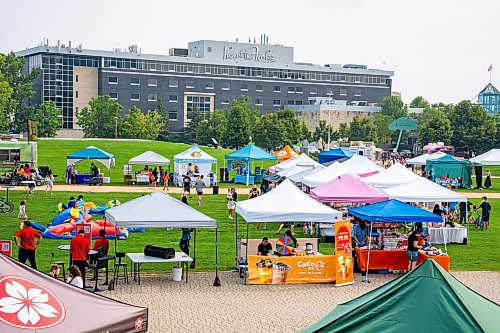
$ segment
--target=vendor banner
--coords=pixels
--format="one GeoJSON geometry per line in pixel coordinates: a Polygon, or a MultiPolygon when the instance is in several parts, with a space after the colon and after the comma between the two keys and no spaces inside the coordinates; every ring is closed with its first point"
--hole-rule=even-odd
{"type": "Polygon", "coordinates": [[[248,284],[297,284],[320,283],[333,283],[335,280],[335,275],[336,257],[332,255],[311,255],[307,256],[248,256],[248,284]]]}
{"type": "Polygon", "coordinates": [[[354,283],[353,270],[352,252],[351,237],[351,225],[349,220],[343,220],[335,223],[335,250],[337,262],[336,273],[336,286],[340,286],[354,283]]]}
{"type": "Polygon", "coordinates": [[[84,237],[89,243],[90,248],[92,244],[91,243],[92,238],[91,225],[90,223],[78,223],[76,224],[75,225],[75,236],[78,235],[79,230],[84,230],[85,234],[84,233],[84,237]]]}
{"type": "Polygon", "coordinates": [[[246,170],[247,166],[247,162],[243,160],[228,160],[227,163],[227,169],[230,173],[230,171],[234,171],[240,173],[245,170],[246,170]]]}
{"type": "Polygon", "coordinates": [[[10,240],[0,240],[0,253],[1,253],[10,257],[12,256],[12,241],[10,240]]]}

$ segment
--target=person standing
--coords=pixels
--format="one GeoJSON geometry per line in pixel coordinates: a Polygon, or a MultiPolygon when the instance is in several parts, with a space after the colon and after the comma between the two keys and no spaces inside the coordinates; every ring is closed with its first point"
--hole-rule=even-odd
{"type": "Polygon", "coordinates": [[[204,187],[203,175],[200,175],[197,180],[195,184],[196,189],[198,197],[198,205],[201,206],[202,204],[203,189],[204,187]]]}
{"type": "Polygon", "coordinates": [[[483,196],[481,205],[478,207],[482,210],[481,214],[485,229],[487,230],[489,226],[490,217],[491,209],[491,205],[488,201],[487,197],[485,196],[483,196]]]}
{"type": "Polygon", "coordinates": [[[408,257],[408,271],[410,271],[416,267],[416,265],[418,258],[418,250],[423,248],[422,247],[419,243],[422,231],[421,229],[416,229],[416,230],[412,232],[408,238],[407,259],[408,257]]]}
{"type": "Polygon", "coordinates": [[[427,175],[428,180],[434,181],[433,180],[432,170],[429,170],[428,173],[428,177],[427,175]]]}
{"type": "Polygon", "coordinates": [[[72,184],[72,180],[74,164],[71,164],[67,166],[66,171],[66,183],[68,184],[72,184]]]}
{"type": "Polygon", "coordinates": [[[51,170],[49,170],[45,178],[46,190],[46,195],[49,189],[50,189],[50,194],[52,195],[53,193],[54,177],[51,170]]]}
{"type": "Polygon", "coordinates": [[[190,199],[191,197],[190,191],[191,183],[191,179],[189,175],[187,173],[183,178],[183,185],[184,195],[189,195],[190,199]]]}
{"type": "Polygon", "coordinates": [[[23,223],[27,221],[28,219],[26,212],[26,201],[24,200],[23,199],[20,203],[18,216],[19,222],[19,228],[22,229],[23,229],[23,223]]]}
{"type": "Polygon", "coordinates": [[[78,233],[71,241],[70,245],[70,249],[72,256],[72,264],[79,268],[82,275],[83,285],[85,285],[85,272],[87,264],[87,256],[90,251],[90,245],[88,240],[84,237],[85,231],[81,228],[78,233]]]}
{"type": "Polygon", "coordinates": [[[152,172],[152,187],[155,188],[157,183],[158,177],[158,169],[155,167],[152,172]]]}
{"type": "Polygon", "coordinates": [[[366,245],[367,242],[370,234],[370,226],[366,225],[365,221],[361,220],[358,224],[354,225],[352,234],[352,238],[354,239],[356,247],[360,247],[366,245]]]}
{"type": "Polygon", "coordinates": [[[170,178],[168,173],[165,173],[163,177],[163,189],[165,192],[165,188],[168,192],[169,190],[169,182],[170,178]]]}
{"type": "Polygon", "coordinates": [[[232,195],[231,194],[228,198],[227,207],[228,211],[229,219],[233,219],[234,212],[235,208],[235,202],[232,195]]]}
{"type": "Polygon", "coordinates": [[[31,228],[31,224],[29,221],[25,221],[22,229],[17,232],[14,237],[15,243],[19,248],[18,259],[21,263],[25,264],[27,260],[30,262],[30,266],[34,269],[37,269],[35,253],[36,248],[38,247],[42,240],[42,236],[35,230],[31,228]],[[35,238],[37,238],[37,241],[35,245],[35,238]]]}
{"type": "Polygon", "coordinates": [[[191,238],[191,230],[193,229],[187,228],[182,228],[182,234],[181,239],[179,243],[180,250],[189,256],[189,242],[191,238]]]}
{"type": "Polygon", "coordinates": [[[484,187],[487,189],[491,187],[492,185],[491,177],[491,173],[489,169],[486,172],[486,178],[484,183],[484,187]]]}

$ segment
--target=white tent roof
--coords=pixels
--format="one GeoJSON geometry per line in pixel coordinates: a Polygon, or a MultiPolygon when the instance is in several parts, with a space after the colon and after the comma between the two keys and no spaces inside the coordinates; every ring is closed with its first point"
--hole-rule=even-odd
{"type": "Polygon", "coordinates": [[[153,151],[147,151],[129,160],[128,163],[130,165],[167,165],[171,162],[170,161],[169,159],[162,156],[153,151]]]}
{"type": "Polygon", "coordinates": [[[314,174],[322,170],[326,169],[326,167],[320,164],[312,167],[300,172],[286,177],[289,179],[293,182],[297,184],[298,183],[302,183],[304,177],[314,174]]]}
{"type": "Polygon", "coordinates": [[[422,155],[413,158],[406,161],[407,164],[422,165],[426,165],[427,160],[431,160],[440,158],[448,154],[441,152],[436,152],[432,154],[430,154],[426,153],[422,155]]]}
{"type": "Polygon", "coordinates": [[[282,162],[276,165],[275,166],[275,170],[278,172],[285,169],[296,165],[300,163],[308,163],[313,164],[318,162],[315,161],[306,154],[302,154],[296,157],[282,162]]]}
{"type": "Polygon", "coordinates": [[[365,183],[378,189],[390,187],[410,182],[420,177],[416,174],[409,170],[400,163],[396,163],[391,167],[371,176],[362,179],[365,183]]]}
{"type": "Polygon", "coordinates": [[[314,162],[315,163],[308,162],[302,162],[300,163],[295,165],[287,168],[276,173],[279,175],[283,177],[288,177],[292,175],[296,174],[314,167],[321,164],[314,162]]]}
{"type": "Polygon", "coordinates": [[[310,175],[306,176],[302,179],[302,183],[306,185],[311,188],[314,188],[335,179],[344,174],[353,173],[347,170],[343,165],[343,163],[335,162],[326,168],[310,175]]]}
{"type": "Polygon", "coordinates": [[[293,184],[290,180],[287,179],[274,189],[265,194],[255,198],[236,203],[236,211],[248,222],[312,222],[333,223],[337,220],[342,219],[342,213],[320,203],[316,201],[303,192],[293,184]]]}
{"type": "Polygon", "coordinates": [[[349,173],[354,174],[361,175],[384,170],[383,168],[377,165],[366,157],[356,154],[347,160],[341,163],[342,165],[349,173]]]}
{"type": "Polygon", "coordinates": [[[171,196],[162,192],[157,192],[137,198],[114,207],[105,211],[105,216],[118,228],[127,228],[131,227],[138,228],[217,228],[217,221],[211,218],[171,196]]]}
{"type": "Polygon", "coordinates": [[[392,198],[405,202],[466,202],[467,200],[466,196],[448,189],[429,180],[423,177],[419,177],[416,180],[403,184],[383,189],[381,190],[392,198]]]}
{"type": "Polygon", "coordinates": [[[217,163],[217,159],[213,157],[199,148],[197,144],[187,150],[174,156],[174,163],[208,163],[212,164],[217,163]]]}
{"type": "Polygon", "coordinates": [[[469,161],[472,163],[486,165],[500,165],[500,149],[491,149],[491,150],[485,153],[472,158],[469,161]]]}

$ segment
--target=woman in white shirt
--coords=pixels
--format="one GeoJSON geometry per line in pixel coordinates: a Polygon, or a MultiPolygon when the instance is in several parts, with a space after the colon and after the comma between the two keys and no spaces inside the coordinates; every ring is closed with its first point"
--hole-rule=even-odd
{"type": "Polygon", "coordinates": [[[71,265],[68,269],[68,276],[67,283],[68,283],[75,286],[79,288],[83,288],[83,281],[81,273],[78,267],[74,265],[71,265]]]}

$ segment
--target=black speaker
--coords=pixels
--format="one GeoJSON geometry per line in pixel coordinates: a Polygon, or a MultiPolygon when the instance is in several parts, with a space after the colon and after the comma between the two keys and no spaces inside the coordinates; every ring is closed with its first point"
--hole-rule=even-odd
{"type": "Polygon", "coordinates": [[[169,248],[152,245],[146,245],[144,249],[144,254],[145,256],[149,256],[156,257],[164,259],[171,259],[175,258],[175,249],[173,248],[169,248]]]}

